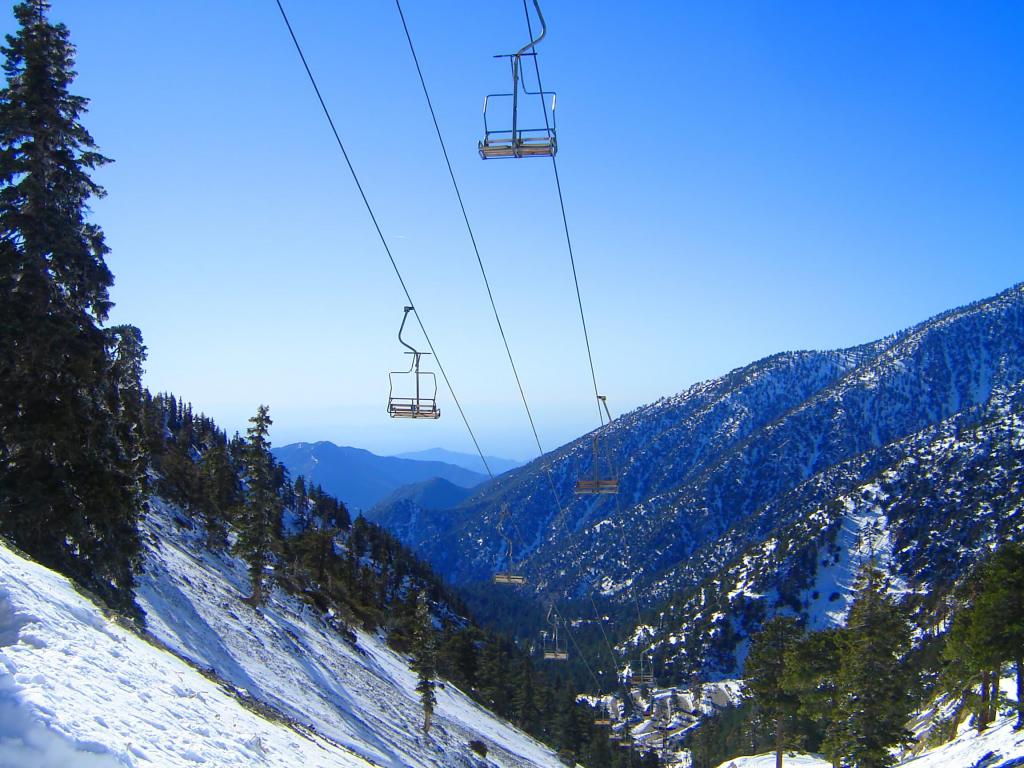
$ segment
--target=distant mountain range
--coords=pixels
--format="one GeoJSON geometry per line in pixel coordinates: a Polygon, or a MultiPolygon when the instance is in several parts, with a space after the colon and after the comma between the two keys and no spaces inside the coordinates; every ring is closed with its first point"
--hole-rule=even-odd
{"type": "MultiPolygon", "coordinates": [[[[456,452],[440,448],[433,448],[425,450],[396,454],[396,457],[421,461],[437,461],[459,466],[472,471],[487,474],[479,455],[456,452]]],[[[523,465],[524,462],[490,456],[486,456],[487,465],[495,476],[523,465]]]]}
{"type": "Polygon", "coordinates": [[[842,621],[856,570],[867,558],[877,558],[923,622],[957,578],[997,541],[1024,536],[1024,284],[991,298],[944,313],[908,330],[847,350],[779,353],[616,418],[601,436],[621,485],[617,496],[574,495],[575,480],[592,472],[591,434],[478,488],[458,505],[438,513],[404,496],[375,517],[457,584],[483,583],[503,564],[503,531],[514,536],[515,558],[535,594],[602,600],[625,616],[632,601],[662,619],[630,635],[658,658],[659,674],[683,679],[700,664],[706,673],[729,676],[741,662],[746,638],[776,611],[796,612],[816,626],[842,621]],[[499,510],[504,503],[510,510],[503,529],[499,510]]]}
{"type": "MultiPolygon", "coordinates": [[[[345,502],[352,511],[365,511],[404,486],[439,479],[459,488],[472,488],[487,479],[486,475],[450,463],[377,455],[363,449],[335,445],[327,440],[314,443],[295,443],[272,449],[273,454],[288,470],[292,477],[305,476],[307,484],[320,485],[326,491],[345,502]]],[[[418,498],[434,498],[443,491],[435,490],[433,496],[421,494],[418,498]]],[[[450,490],[447,497],[455,498],[450,490]]],[[[416,489],[410,492],[416,496],[416,489]]]]}

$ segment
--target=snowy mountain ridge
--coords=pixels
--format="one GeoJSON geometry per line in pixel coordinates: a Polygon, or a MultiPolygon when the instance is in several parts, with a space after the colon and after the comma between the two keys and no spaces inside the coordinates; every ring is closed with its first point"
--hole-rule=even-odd
{"type": "Polygon", "coordinates": [[[115,623],[64,578],[0,545],[0,767],[21,768],[230,765],[305,766],[560,766],[553,752],[475,704],[450,684],[438,689],[434,728],[424,736],[415,676],[406,661],[375,636],[356,630],[354,644],[298,600],[277,591],[259,613],[238,599],[248,593],[245,567],[231,556],[211,554],[202,544],[202,532],[180,527],[176,508],[157,499],[144,523],[147,556],[137,592],[154,643],[115,623]],[[471,740],[487,745],[486,758],[470,749],[471,740]]]}
{"type": "Polygon", "coordinates": [[[667,613],[656,642],[661,677],[685,679],[698,665],[713,676],[732,676],[742,661],[744,639],[778,608],[831,620],[843,613],[850,583],[835,568],[858,563],[858,548],[870,549],[865,538],[849,532],[879,510],[873,525],[891,532],[892,566],[920,608],[936,608],[934,602],[996,538],[1020,534],[1024,341],[1024,284],[994,297],[943,313],[901,333],[843,351],[779,353],[621,416],[602,434],[621,485],[617,497],[575,496],[574,479],[591,471],[591,436],[585,436],[482,487],[456,508],[433,513],[406,503],[376,517],[456,584],[482,583],[499,567],[504,550],[498,510],[507,502],[518,566],[536,594],[559,594],[568,599],[602,598],[623,610],[635,599],[648,609],[667,613]],[[877,497],[874,508],[859,499],[864,493],[877,497]]]}

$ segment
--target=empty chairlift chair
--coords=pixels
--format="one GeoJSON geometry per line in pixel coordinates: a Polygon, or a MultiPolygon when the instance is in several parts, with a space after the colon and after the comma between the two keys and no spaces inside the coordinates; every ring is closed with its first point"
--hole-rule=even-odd
{"type": "Polygon", "coordinates": [[[581,495],[612,494],[618,494],[618,479],[613,477],[602,477],[600,465],[600,439],[596,434],[592,441],[593,454],[592,461],[592,478],[578,478],[575,487],[575,493],[581,495]]]}
{"type": "Polygon", "coordinates": [[[653,659],[646,662],[641,655],[639,666],[639,672],[632,676],[633,683],[637,685],[644,685],[649,686],[654,684],[653,663],[653,659]]]}
{"type": "Polygon", "coordinates": [[[549,608],[548,617],[549,623],[552,628],[550,632],[544,632],[543,658],[546,660],[559,661],[568,661],[568,651],[564,632],[560,638],[559,629],[559,622],[557,614],[552,621],[553,606],[549,608]]]}
{"type": "Polygon", "coordinates": [[[483,111],[485,135],[477,146],[482,159],[536,157],[553,157],[557,151],[555,119],[556,96],[554,92],[543,91],[538,81],[537,91],[529,91],[523,77],[522,56],[537,56],[533,48],[546,36],[546,25],[537,0],[533,2],[541,23],[541,34],[514,54],[495,57],[511,59],[512,72],[512,89],[510,93],[489,94],[485,96],[483,111]],[[507,107],[511,108],[511,129],[506,129],[504,122],[501,128],[492,128],[493,112],[497,110],[502,111],[501,120],[507,119],[507,107]],[[538,116],[533,110],[524,110],[523,106],[529,97],[537,97],[541,112],[538,116]],[[536,127],[522,128],[522,116],[528,114],[539,123],[536,127]],[[491,113],[492,120],[487,119],[491,113]]]}
{"type": "Polygon", "coordinates": [[[393,418],[428,419],[436,419],[441,416],[436,400],[436,380],[434,374],[428,371],[421,371],[421,357],[430,353],[421,353],[402,339],[402,332],[409,313],[414,308],[406,305],[398,336],[399,342],[409,350],[406,354],[412,355],[411,367],[406,371],[394,371],[389,373],[389,390],[388,413],[393,418]],[[406,393],[406,395],[396,395],[396,383],[398,387],[397,391],[406,393]]]}
{"type": "Polygon", "coordinates": [[[506,542],[507,570],[496,572],[493,576],[493,583],[499,585],[508,585],[517,586],[526,584],[527,580],[526,577],[516,572],[514,567],[513,554],[512,539],[510,535],[506,535],[503,531],[508,513],[507,505],[502,505],[499,526],[502,530],[500,532],[506,542]]]}

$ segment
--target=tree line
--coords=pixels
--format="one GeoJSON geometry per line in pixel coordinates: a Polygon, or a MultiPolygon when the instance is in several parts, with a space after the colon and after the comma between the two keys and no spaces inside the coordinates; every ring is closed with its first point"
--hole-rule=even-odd
{"type": "Polygon", "coordinates": [[[690,741],[695,768],[706,768],[745,753],[774,750],[777,768],[782,768],[787,750],[821,752],[835,767],[888,768],[897,763],[898,749],[914,743],[916,736],[906,729],[913,713],[932,697],[940,696],[947,712],[945,719],[933,724],[928,743],[939,744],[954,738],[966,717],[980,734],[992,723],[1002,702],[998,687],[1007,663],[1011,664],[1017,687],[1015,729],[1024,727],[1024,545],[1011,541],[1002,544],[970,572],[951,599],[952,620],[944,622],[944,631],[914,643],[906,609],[889,593],[887,576],[873,563],[862,569],[844,626],[808,632],[795,617],[780,614],[769,620],[751,640],[744,672],[744,702],[713,717],[690,741]]]}
{"type": "Polygon", "coordinates": [[[344,504],[300,477],[293,480],[269,452],[269,408],[260,405],[244,435],[227,436],[214,422],[171,394],[150,394],[141,383],[146,350],[140,330],[130,325],[108,326],[113,278],[105,260],[109,251],[101,228],[91,220],[89,203],[106,194],[91,176],[107,162],[82,122],[89,100],[72,93],[75,51],[66,25],[51,22],[46,0],[30,0],[13,6],[18,28],[0,49],[6,78],[0,99],[0,535],[39,562],[65,574],[117,612],[143,625],[145,619],[134,598],[135,575],[144,554],[138,530],[153,492],[178,504],[180,524],[201,528],[209,549],[234,553],[248,564],[251,589],[243,598],[257,609],[278,587],[316,606],[342,637],[354,640],[351,627],[384,628],[392,646],[410,654],[420,678],[425,730],[430,728],[435,688],[443,677],[533,734],[598,767],[622,762],[600,751],[608,748],[569,684],[535,666],[528,654],[510,641],[473,626],[464,607],[429,569],[387,532],[359,517],[352,520],[344,504]]]}

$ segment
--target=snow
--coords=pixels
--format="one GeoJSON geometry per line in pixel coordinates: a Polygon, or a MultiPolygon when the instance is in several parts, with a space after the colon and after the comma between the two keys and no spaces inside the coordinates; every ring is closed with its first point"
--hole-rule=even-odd
{"type": "MultiPolygon", "coordinates": [[[[1006,708],[1000,717],[981,736],[964,721],[956,739],[915,756],[906,756],[897,764],[897,768],[973,768],[978,765],[987,768],[1010,768],[1024,765],[1024,731],[1014,731],[1015,714],[1006,708]]],[[[775,753],[761,755],[735,758],[721,764],[718,768],[775,768],[775,753]]],[[[785,756],[783,765],[797,768],[830,768],[830,763],[817,756],[794,754],[785,756]]],[[[1009,687],[1010,679],[1005,679],[1002,686],[1005,692],[1009,687]]]]}
{"type": "MultiPolygon", "coordinates": [[[[776,762],[775,752],[753,756],[738,757],[720,764],[719,768],[775,768],[776,762]]],[[[800,754],[784,755],[783,766],[795,768],[831,768],[831,763],[818,757],[800,754]]]]}
{"type": "Polygon", "coordinates": [[[259,613],[238,601],[247,592],[243,565],[229,556],[212,555],[200,545],[203,533],[178,530],[174,508],[157,501],[144,529],[149,548],[138,594],[152,638],[144,638],[114,622],[62,577],[0,545],[0,768],[238,766],[329,768],[355,766],[560,766],[553,752],[475,704],[450,684],[438,690],[434,725],[428,737],[421,732],[422,713],[413,675],[406,662],[377,637],[358,631],[355,647],[299,601],[276,591],[259,613]],[[470,740],[484,741],[489,750],[485,760],[468,749],[470,740]]]}

